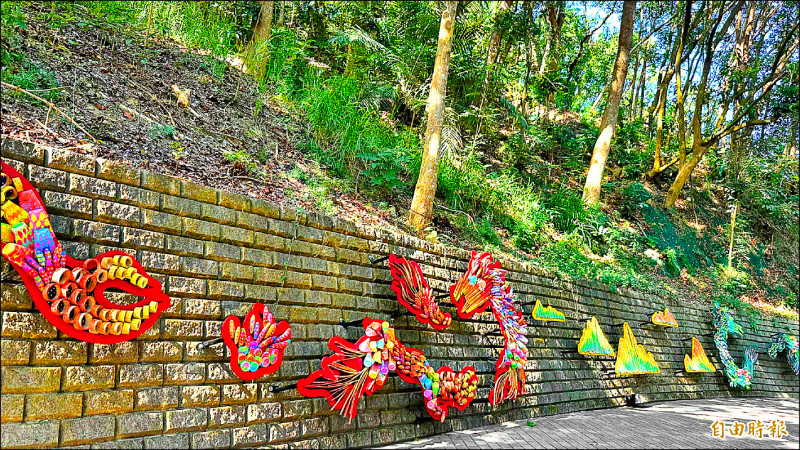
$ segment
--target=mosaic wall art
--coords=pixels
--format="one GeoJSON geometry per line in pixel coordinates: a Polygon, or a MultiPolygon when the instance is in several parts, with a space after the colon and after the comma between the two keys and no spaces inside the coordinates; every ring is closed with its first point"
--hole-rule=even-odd
{"type": "Polygon", "coordinates": [[[581,335],[578,345],[578,352],[583,355],[590,356],[607,356],[614,357],[615,353],[611,345],[600,327],[596,317],[591,317],[584,328],[581,335]]]}
{"type": "Polygon", "coordinates": [[[551,306],[543,307],[543,306],[540,300],[537,300],[533,310],[532,315],[533,319],[541,321],[565,322],[565,315],[561,312],[551,306]]]}
{"type": "Polygon", "coordinates": [[[616,375],[632,375],[660,373],[660,369],[658,365],[650,352],[646,351],[642,345],[638,344],[636,338],[627,322],[623,323],[623,335],[619,342],[615,369],[616,375]]]}
{"type": "Polygon", "coordinates": [[[793,336],[783,333],[778,333],[770,344],[767,351],[771,358],[776,359],[779,353],[785,350],[787,359],[789,363],[796,375],[800,375],[800,361],[798,358],[798,340],[793,336]]]}
{"type": "Polygon", "coordinates": [[[746,389],[750,389],[754,366],[758,358],[757,348],[753,347],[745,348],[743,365],[741,368],[737,366],[728,348],[728,335],[732,336],[736,338],[743,338],[743,332],[741,326],[737,324],[727,308],[721,306],[717,301],[712,304],[712,312],[713,324],[715,329],[714,340],[716,346],[727,377],[731,387],[746,389]]]}
{"type": "Polygon", "coordinates": [[[684,360],[684,370],[690,373],[711,372],[715,372],[716,368],[707,357],[700,341],[694,337],[692,337],[692,353],[691,358],[689,355],[685,355],[684,360]]]}

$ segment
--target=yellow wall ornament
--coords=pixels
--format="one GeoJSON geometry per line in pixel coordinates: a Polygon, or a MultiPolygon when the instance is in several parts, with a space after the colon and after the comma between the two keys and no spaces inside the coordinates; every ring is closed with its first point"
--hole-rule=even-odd
{"type": "Polygon", "coordinates": [[[619,340],[618,354],[615,366],[615,372],[619,375],[636,375],[654,373],[660,373],[660,369],[651,353],[646,351],[642,345],[638,344],[636,339],[629,325],[626,321],[623,325],[623,337],[619,340]]]}

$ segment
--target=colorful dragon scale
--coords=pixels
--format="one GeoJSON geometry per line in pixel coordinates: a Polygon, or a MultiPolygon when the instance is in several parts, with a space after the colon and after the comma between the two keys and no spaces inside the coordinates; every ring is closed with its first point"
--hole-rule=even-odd
{"type": "Polygon", "coordinates": [[[783,333],[778,333],[768,347],[767,352],[771,358],[776,359],[779,352],[786,350],[787,358],[789,363],[796,375],[800,375],[800,360],[798,357],[798,340],[793,336],[783,333]]]}
{"type": "Polygon", "coordinates": [[[235,374],[244,380],[251,380],[276,372],[281,365],[285,348],[291,341],[291,329],[287,321],[282,321],[277,324],[271,312],[261,303],[256,303],[242,321],[235,315],[228,316],[222,324],[222,337],[231,354],[230,365],[235,374]]]}
{"type": "Polygon", "coordinates": [[[161,313],[169,307],[170,299],[162,290],[160,282],[149,275],[133,257],[121,251],[109,251],[84,261],[77,260],[66,254],[53,231],[46,208],[37,190],[17,171],[3,161],[0,185],[2,220],[0,224],[3,255],[20,275],[35,305],[48,322],[70,337],[91,343],[111,344],[134,339],[154,325],[161,313]],[[142,299],[132,304],[118,305],[106,299],[105,292],[109,289],[119,290],[142,299]]]}
{"type": "Polygon", "coordinates": [[[322,358],[321,369],[298,381],[297,389],[305,397],[324,397],[333,409],[339,409],[341,415],[352,420],[357,414],[358,401],[362,397],[371,395],[382,387],[391,371],[395,371],[403,381],[422,386],[426,410],[434,420],[445,421],[450,406],[463,411],[474,399],[478,381],[474,367],[468,366],[456,373],[448,365],[434,370],[424,355],[417,348],[405,347],[397,338],[394,330],[387,321],[365,318],[362,322],[365,334],[355,344],[337,336],[330,339],[327,345],[335,354],[322,358]]]}
{"type": "Polygon", "coordinates": [[[615,366],[615,372],[619,375],[632,375],[656,373],[660,373],[660,369],[651,353],[646,351],[642,345],[638,344],[636,338],[627,322],[623,322],[623,336],[619,339],[618,354],[615,366]]]}
{"type": "Polygon", "coordinates": [[[741,326],[737,324],[728,310],[717,302],[712,303],[712,310],[713,324],[715,328],[714,339],[715,344],[719,353],[720,359],[725,369],[725,373],[729,380],[731,387],[746,389],[750,389],[754,366],[758,358],[757,348],[753,347],[749,347],[745,349],[743,367],[739,368],[735,363],[728,349],[727,339],[729,334],[737,338],[743,337],[743,332],[741,326]]]}
{"type": "Polygon", "coordinates": [[[527,362],[528,352],[526,345],[529,341],[525,335],[526,323],[522,314],[515,309],[514,304],[515,295],[505,279],[506,271],[502,269],[499,262],[493,262],[491,254],[472,252],[467,271],[450,289],[451,301],[457,308],[459,316],[466,319],[484,311],[490,306],[504,338],[504,349],[495,365],[496,372],[494,385],[489,395],[490,404],[495,405],[507,400],[513,400],[525,392],[525,366],[527,362]]]}
{"type": "Polygon", "coordinates": [[[596,318],[592,317],[588,322],[582,333],[578,346],[578,352],[583,355],[592,356],[616,356],[613,348],[605,336],[596,318]]]}
{"type": "Polygon", "coordinates": [[[551,306],[544,307],[539,299],[537,301],[534,308],[532,314],[533,319],[542,321],[546,321],[565,322],[565,315],[561,312],[551,306]]]}
{"type": "Polygon", "coordinates": [[[692,356],[685,355],[684,362],[684,370],[689,373],[710,372],[715,372],[716,369],[712,362],[708,359],[704,350],[699,340],[692,336],[692,356]]]}
{"type": "Polygon", "coordinates": [[[441,330],[448,328],[452,322],[451,314],[442,312],[425,278],[419,265],[415,262],[392,254],[389,258],[388,262],[393,280],[391,288],[396,294],[398,302],[415,315],[419,323],[430,324],[434,329],[441,330]]]}
{"type": "Polygon", "coordinates": [[[663,311],[658,311],[654,313],[651,318],[652,323],[656,325],[667,327],[678,328],[679,324],[668,308],[665,307],[663,311]]]}

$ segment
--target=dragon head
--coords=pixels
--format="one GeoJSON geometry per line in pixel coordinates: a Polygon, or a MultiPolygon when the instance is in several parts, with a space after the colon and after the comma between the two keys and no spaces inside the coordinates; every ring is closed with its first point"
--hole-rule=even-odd
{"type": "Polygon", "coordinates": [[[488,301],[492,294],[492,287],[496,284],[491,277],[498,276],[503,280],[506,272],[501,269],[500,263],[493,261],[491,254],[487,253],[478,254],[473,249],[466,273],[450,288],[451,301],[457,307],[459,316],[466,319],[477,313],[483,312],[488,307],[488,301]]]}
{"type": "Polygon", "coordinates": [[[719,330],[725,330],[727,333],[736,338],[743,338],[743,329],[735,320],[727,308],[722,306],[716,301],[712,305],[713,325],[719,330]]]}

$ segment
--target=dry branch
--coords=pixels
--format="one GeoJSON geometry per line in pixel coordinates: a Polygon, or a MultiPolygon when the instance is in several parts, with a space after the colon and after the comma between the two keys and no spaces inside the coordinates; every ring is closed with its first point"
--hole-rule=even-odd
{"type": "Polygon", "coordinates": [[[59,108],[52,103],[34,94],[33,93],[18,86],[15,86],[5,82],[0,82],[2,86],[7,88],[27,95],[45,104],[65,118],[77,128],[85,134],[90,138],[96,143],[100,142],[90,134],[87,130],[77,123],[76,123],[74,119],[65,113],[59,108]]]}
{"type": "Polygon", "coordinates": [[[153,123],[158,124],[158,122],[144,114],[139,112],[134,109],[127,106],[121,103],[118,103],[117,106],[124,111],[138,118],[143,119],[149,123],[153,123]]]}

